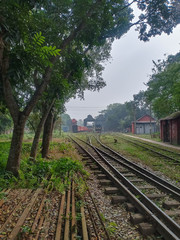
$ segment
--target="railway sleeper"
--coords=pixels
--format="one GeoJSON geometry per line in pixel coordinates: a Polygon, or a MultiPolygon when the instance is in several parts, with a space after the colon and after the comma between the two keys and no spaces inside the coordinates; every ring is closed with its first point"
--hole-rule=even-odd
{"type": "Polygon", "coordinates": [[[140,214],[142,213],[138,213],[132,214],[131,212],[130,217],[130,221],[135,225],[136,225],[145,221],[145,219],[144,215],[140,214]]]}
{"type": "Polygon", "coordinates": [[[99,182],[101,185],[102,186],[113,186],[114,185],[111,180],[105,179],[101,179],[103,180],[99,180],[99,182]]]}
{"type": "Polygon", "coordinates": [[[180,206],[180,202],[179,202],[175,200],[171,200],[173,201],[166,201],[163,203],[163,207],[166,209],[170,210],[172,208],[178,208],[180,206]]]}
{"type": "Polygon", "coordinates": [[[114,204],[119,204],[120,203],[121,204],[127,201],[127,198],[124,196],[118,195],[116,196],[112,196],[111,199],[111,203],[114,204]]]}
{"type": "Polygon", "coordinates": [[[125,169],[117,167],[116,169],[123,174],[128,173],[129,173],[129,170],[127,169],[125,169]]]}
{"type": "Polygon", "coordinates": [[[85,164],[85,166],[88,166],[92,164],[94,162],[90,161],[86,161],[85,164]]]}
{"type": "Polygon", "coordinates": [[[97,179],[107,179],[107,176],[104,174],[99,174],[98,176],[97,174],[97,179]]]}
{"type": "Polygon", "coordinates": [[[175,216],[174,217],[180,216],[180,210],[166,210],[165,213],[171,217],[175,216]]]}
{"type": "Polygon", "coordinates": [[[93,173],[96,175],[102,174],[102,171],[98,170],[94,170],[93,173]]]}
{"type": "Polygon", "coordinates": [[[168,196],[165,194],[158,194],[154,193],[152,194],[147,194],[146,196],[151,199],[157,199],[162,198],[168,196]]]}
{"type": "Polygon", "coordinates": [[[139,231],[140,231],[142,235],[146,236],[154,234],[156,231],[155,227],[150,223],[145,223],[143,222],[139,224],[139,231]]]}
{"type": "Polygon", "coordinates": [[[99,170],[100,168],[98,166],[94,165],[90,165],[91,170],[99,170]]]}
{"type": "Polygon", "coordinates": [[[136,210],[135,206],[131,203],[126,203],[126,205],[125,206],[127,211],[130,212],[134,212],[136,210]]]}
{"type": "Polygon", "coordinates": [[[91,158],[87,156],[83,156],[82,161],[92,160],[91,159],[91,158]]]}
{"type": "Polygon", "coordinates": [[[132,173],[123,173],[123,176],[126,177],[135,177],[136,175],[132,173]]]}
{"type": "Polygon", "coordinates": [[[135,178],[137,179],[131,179],[129,180],[133,183],[140,182],[144,182],[144,180],[142,179],[135,178]]]}
{"type": "Polygon", "coordinates": [[[112,194],[119,194],[120,192],[119,188],[115,187],[108,187],[106,188],[105,189],[105,194],[109,195],[112,194]]]}
{"type": "Polygon", "coordinates": [[[150,185],[141,185],[143,186],[138,186],[138,189],[146,189],[150,190],[151,189],[155,189],[157,187],[150,185]]]}

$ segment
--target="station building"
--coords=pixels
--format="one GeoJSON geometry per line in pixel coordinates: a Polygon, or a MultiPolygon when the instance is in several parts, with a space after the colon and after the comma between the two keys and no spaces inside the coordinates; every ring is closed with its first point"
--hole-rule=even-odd
{"type": "Polygon", "coordinates": [[[162,119],[160,119],[160,137],[163,142],[168,142],[175,145],[180,145],[180,111],[178,112],[176,112],[162,119]]]}
{"type": "Polygon", "coordinates": [[[152,133],[152,134],[156,132],[156,120],[149,115],[147,114],[145,115],[140,118],[135,121],[137,122],[132,122],[132,133],[135,134],[135,124],[136,126],[136,134],[148,134],[152,133]]]}

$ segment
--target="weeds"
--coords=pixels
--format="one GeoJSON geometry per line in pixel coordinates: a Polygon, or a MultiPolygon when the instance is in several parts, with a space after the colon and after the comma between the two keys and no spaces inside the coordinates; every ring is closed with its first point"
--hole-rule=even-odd
{"type": "Polygon", "coordinates": [[[108,231],[110,235],[112,235],[116,232],[117,228],[117,224],[114,222],[109,222],[106,228],[107,228],[107,232],[108,231]]]}
{"type": "MultiPolygon", "coordinates": [[[[36,162],[29,161],[29,154],[31,146],[31,143],[27,143],[27,142],[23,144],[21,165],[19,172],[19,179],[15,178],[10,172],[5,171],[6,161],[7,163],[8,154],[10,146],[10,142],[0,142],[0,189],[9,188],[27,188],[34,189],[40,187],[44,187],[50,190],[55,189],[62,192],[68,187],[70,183],[69,179],[73,177],[79,173],[86,176],[86,172],[83,169],[83,165],[79,161],[75,159],[74,151],[72,145],[68,142],[58,143],[54,143],[50,146],[60,152],[68,151],[69,155],[71,154],[73,156],[64,157],[60,157],[57,159],[54,158],[50,160],[43,159],[39,156],[37,157],[36,162]]],[[[80,183],[79,190],[79,194],[82,194],[83,190],[83,184],[81,179],[75,182],[80,183]]]]}

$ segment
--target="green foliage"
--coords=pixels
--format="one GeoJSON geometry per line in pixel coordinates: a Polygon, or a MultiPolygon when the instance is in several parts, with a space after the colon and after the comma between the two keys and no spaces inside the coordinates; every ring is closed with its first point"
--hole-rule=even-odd
{"type": "Polygon", "coordinates": [[[50,57],[60,55],[60,49],[57,49],[56,46],[44,46],[45,42],[45,38],[44,35],[43,37],[41,32],[37,33],[36,33],[32,39],[32,41],[26,37],[24,41],[25,45],[25,51],[29,54],[33,56],[34,58],[38,60],[38,59],[41,60],[45,67],[46,66],[51,66],[52,68],[52,64],[50,60],[50,57]]]}
{"type": "Polygon", "coordinates": [[[0,171],[4,171],[2,170],[5,169],[6,162],[8,157],[9,147],[10,149],[10,143],[8,142],[0,142],[0,171]]]}
{"type": "MultiPolygon", "coordinates": [[[[83,165],[78,161],[68,157],[61,158],[57,160],[53,160],[49,161],[39,158],[37,158],[36,162],[29,161],[29,154],[31,146],[31,143],[24,143],[22,153],[23,157],[20,168],[19,173],[19,179],[15,178],[10,172],[5,171],[6,162],[8,157],[8,153],[10,146],[10,142],[0,142],[0,189],[8,188],[12,187],[13,188],[21,187],[19,188],[37,188],[41,186],[47,187],[49,191],[52,189],[56,189],[62,193],[70,183],[69,179],[78,173],[85,175],[87,173],[83,169],[83,165]]],[[[82,179],[76,178],[76,183],[80,182],[79,191],[80,196],[84,190],[82,179]]],[[[62,144],[63,148],[61,148],[61,152],[65,149],[70,149],[72,148],[70,144],[62,144]]],[[[54,145],[57,147],[60,145],[54,145]]]]}
{"type": "Polygon", "coordinates": [[[126,128],[128,128],[131,121],[129,120],[131,120],[125,104],[114,103],[109,105],[106,110],[101,111],[101,117],[96,119],[100,119],[99,120],[100,123],[101,121],[104,128],[105,131],[125,131],[126,128]],[[102,115],[103,113],[103,117],[102,115]]]}
{"type": "Polygon", "coordinates": [[[110,235],[113,235],[117,230],[117,224],[114,222],[109,222],[107,226],[106,227],[110,235]]]}
{"type": "Polygon", "coordinates": [[[152,102],[152,106],[155,113],[158,118],[161,118],[166,116],[174,112],[179,111],[180,111],[180,57],[180,53],[175,54],[177,55],[171,56],[173,55],[169,56],[168,57],[166,61],[160,61],[157,63],[155,63],[155,68],[153,69],[153,73],[148,83],[147,84],[148,88],[146,92],[147,99],[152,102]]]}
{"type": "MultiPolygon", "coordinates": [[[[6,200],[6,197],[7,193],[5,192],[0,192],[0,201],[1,199],[6,200]]],[[[2,190],[1,188],[0,191],[2,190]]]]}
{"type": "Polygon", "coordinates": [[[154,0],[152,1],[146,0],[142,1],[137,1],[137,6],[142,12],[139,17],[139,20],[137,25],[137,29],[139,32],[139,38],[144,41],[148,41],[152,36],[161,35],[162,32],[168,34],[172,33],[172,29],[178,24],[180,23],[179,10],[179,2],[174,0],[166,1],[168,0],[154,0]]]}
{"type": "Polygon", "coordinates": [[[9,130],[12,129],[12,120],[10,116],[6,111],[6,113],[2,113],[0,110],[0,134],[4,133],[9,130]]]}
{"type": "Polygon", "coordinates": [[[59,147],[59,150],[62,151],[70,151],[72,149],[72,145],[70,143],[66,143],[62,142],[59,147]]]}
{"type": "Polygon", "coordinates": [[[53,165],[52,166],[51,173],[57,177],[58,176],[63,178],[64,177],[68,174],[72,174],[71,175],[75,173],[76,172],[83,172],[83,166],[80,162],[73,160],[69,158],[62,158],[59,160],[55,161],[53,165]]]}
{"type": "MultiPolygon", "coordinates": [[[[1,42],[3,47],[2,51],[3,55],[1,60],[8,55],[8,80],[12,91],[7,88],[4,90],[9,91],[10,97],[5,94],[6,101],[13,101],[8,104],[14,121],[23,113],[27,118],[44,91],[48,93],[45,97],[52,99],[58,99],[61,103],[61,112],[65,101],[77,94],[82,97],[85,89],[98,90],[105,86],[102,76],[103,67],[101,61],[109,60],[111,46],[113,41],[119,38],[130,29],[133,17],[132,10],[126,0],[122,0],[108,1],[96,1],[82,0],[76,1],[58,0],[32,1],[11,0],[7,1],[2,1],[0,11],[1,20],[0,25],[2,36],[1,42]],[[13,111],[12,106],[17,106],[18,111],[13,111]],[[60,50],[57,48],[62,48],[61,57],[58,57],[60,50]]],[[[150,1],[146,0],[144,1],[138,1],[138,7],[143,12],[138,23],[139,25],[140,38],[145,40],[162,32],[170,33],[172,29],[177,23],[176,14],[173,14],[175,8],[174,1],[150,1]]],[[[123,119],[118,126],[119,131],[125,124],[126,120],[123,119]]],[[[10,151],[13,156],[19,156],[19,153],[14,153],[10,151]]],[[[15,164],[19,159],[14,159],[15,164]]],[[[12,150],[16,148],[12,144],[12,150]]],[[[4,64],[5,61],[0,61],[4,64]]]]}

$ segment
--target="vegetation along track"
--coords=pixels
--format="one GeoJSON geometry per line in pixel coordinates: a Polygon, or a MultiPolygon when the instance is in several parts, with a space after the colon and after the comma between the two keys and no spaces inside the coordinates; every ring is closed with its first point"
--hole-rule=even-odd
{"type": "MultiPolygon", "coordinates": [[[[165,239],[179,239],[180,235],[179,216],[176,216],[179,214],[180,198],[179,189],[152,174],[146,176],[146,171],[140,171],[140,167],[133,165],[125,163],[125,158],[122,162],[122,156],[121,156],[113,151],[113,154],[116,154],[116,158],[112,156],[112,151],[108,148],[106,146],[102,145],[106,150],[106,152],[83,141],[84,144],[88,144],[88,154],[97,166],[106,176],[104,182],[111,184],[116,187],[109,189],[118,193],[117,195],[112,197],[112,202],[119,203],[117,202],[128,201],[134,205],[132,207],[131,204],[127,204],[128,209],[136,209],[134,213],[131,213],[131,220],[136,224],[138,223],[141,231],[146,234],[153,233],[153,228],[151,228],[151,224],[165,239]],[[107,154],[107,150],[111,151],[111,155],[107,154]],[[126,200],[122,197],[122,194],[128,199],[126,200]],[[121,160],[117,159],[118,155],[121,160]],[[172,219],[168,214],[173,216],[172,219]],[[153,201],[150,199],[156,199],[153,201]],[[175,210],[169,210],[173,208],[175,210]]],[[[126,158],[126,162],[130,162],[126,158]]],[[[106,189],[108,192],[108,188],[106,189]]]]}
{"type": "Polygon", "coordinates": [[[136,140],[128,139],[124,137],[118,135],[118,137],[125,141],[126,141],[136,146],[138,146],[159,156],[170,163],[174,165],[180,165],[180,153],[166,149],[162,147],[148,143],[141,141],[136,138],[136,140]]]}

